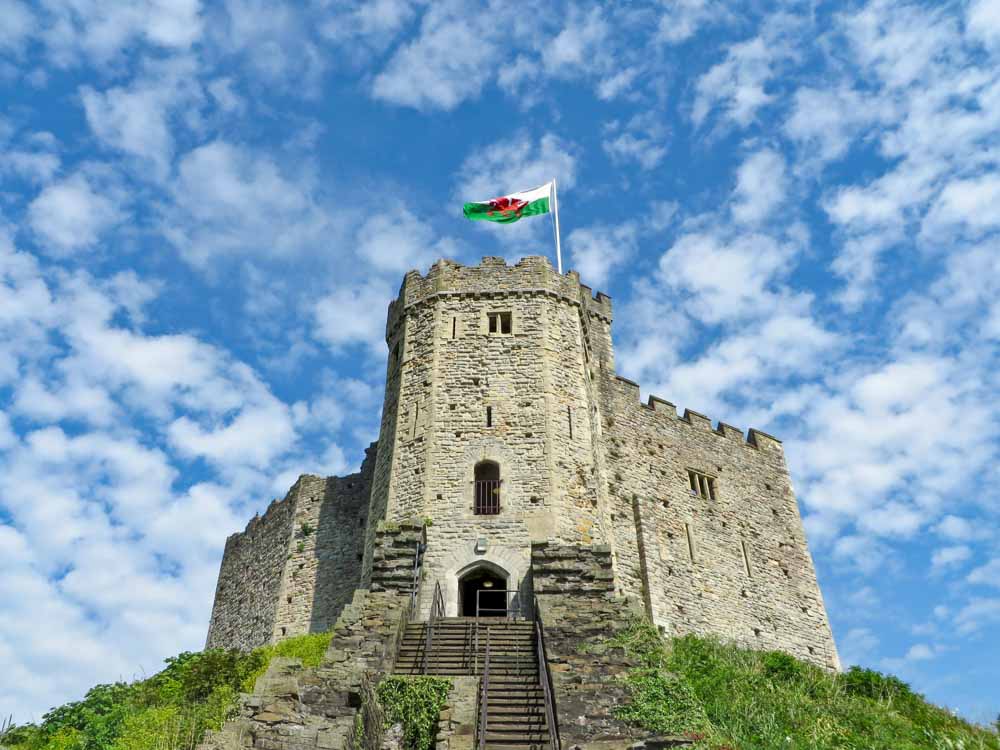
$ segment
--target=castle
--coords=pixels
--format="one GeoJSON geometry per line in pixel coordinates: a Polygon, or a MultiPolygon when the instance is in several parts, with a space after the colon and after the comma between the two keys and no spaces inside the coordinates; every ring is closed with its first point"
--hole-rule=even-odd
{"type": "Polygon", "coordinates": [[[439,588],[445,616],[525,614],[538,593],[557,590],[571,603],[575,586],[607,589],[608,596],[634,600],[666,635],[713,634],[760,649],[779,649],[832,670],[839,662],[780,442],[764,432],[739,430],[656,398],[640,403],[638,384],[616,375],[611,333],[612,300],[580,283],[577,273],[558,274],[544,257],[526,257],[513,266],[489,256],[475,267],[439,260],[425,276],[411,270],[388,311],[386,334],[389,354],[379,439],[369,447],[360,472],[346,477],[301,476],[286,496],[226,542],[206,646],[247,649],[299,634],[331,629],[358,591],[386,589],[389,580],[408,582],[413,558],[396,563],[386,550],[395,529],[417,523],[425,540],[419,545],[420,587],[411,618],[427,618],[439,588]],[[573,578],[582,561],[589,572],[573,578]]]}

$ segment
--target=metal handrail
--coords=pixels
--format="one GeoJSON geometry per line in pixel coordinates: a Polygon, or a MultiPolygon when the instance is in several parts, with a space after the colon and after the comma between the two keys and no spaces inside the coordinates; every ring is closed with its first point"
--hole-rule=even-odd
{"type": "Polygon", "coordinates": [[[542,687],[545,705],[546,718],[550,735],[552,750],[560,750],[561,746],[555,707],[554,692],[547,664],[543,625],[541,619],[537,598],[533,598],[533,604],[539,681],[542,687]]]}
{"type": "Polygon", "coordinates": [[[481,613],[486,612],[503,612],[507,615],[506,619],[515,619],[522,615],[521,606],[513,604],[519,594],[519,590],[484,589],[477,589],[476,594],[476,611],[474,629],[474,674],[479,674],[479,628],[481,613]],[[515,594],[510,599],[509,605],[502,610],[498,608],[484,608],[480,606],[480,594],[484,592],[493,593],[515,594]]]}
{"type": "Polygon", "coordinates": [[[479,704],[478,747],[481,750],[485,750],[488,719],[488,703],[490,660],[490,649],[489,626],[486,627],[486,642],[483,673],[481,680],[479,704]]]}
{"type": "Polygon", "coordinates": [[[436,582],[435,589],[430,614],[426,628],[425,643],[422,666],[422,674],[427,675],[429,656],[433,646],[433,634],[436,621],[444,616],[444,602],[440,582],[436,582]]]}

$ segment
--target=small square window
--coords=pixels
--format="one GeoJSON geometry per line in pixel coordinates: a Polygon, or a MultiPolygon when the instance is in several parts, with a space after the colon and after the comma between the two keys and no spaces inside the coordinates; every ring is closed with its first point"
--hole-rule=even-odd
{"type": "Polygon", "coordinates": [[[510,311],[502,311],[500,312],[492,312],[488,313],[489,328],[488,328],[490,335],[508,335],[512,333],[512,316],[510,311]]]}
{"type": "Polygon", "coordinates": [[[715,478],[694,470],[688,470],[689,485],[691,494],[706,499],[716,501],[716,482],[715,478]]]}

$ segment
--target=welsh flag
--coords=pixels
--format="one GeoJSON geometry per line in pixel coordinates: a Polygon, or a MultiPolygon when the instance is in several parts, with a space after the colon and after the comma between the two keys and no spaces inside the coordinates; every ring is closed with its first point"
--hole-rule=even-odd
{"type": "Polygon", "coordinates": [[[523,217],[550,213],[550,201],[552,194],[553,183],[549,182],[533,189],[504,196],[485,201],[465,203],[463,211],[465,217],[471,220],[484,220],[502,223],[511,223],[517,221],[523,217]]]}

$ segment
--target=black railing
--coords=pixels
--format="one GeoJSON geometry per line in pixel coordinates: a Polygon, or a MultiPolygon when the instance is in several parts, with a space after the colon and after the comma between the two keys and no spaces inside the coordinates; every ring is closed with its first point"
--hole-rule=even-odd
{"type": "Polygon", "coordinates": [[[560,750],[561,744],[557,721],[553,687],[550,673],[548,669],[544,636],[544,630],[536,597],[533,601],[533,617],[535,625],[536,645],[539,681],[542,687],[545,705],[546,720],[548,725],[552,750],[560,750]]]}
{"type": "Polygon", "coordinates": [[[488,721],[488,701],[490,670],[490,651],[489,628],[487,625],[485,651],[483,673],[481,679],[479,698],[478,746],[479,750],[485,750],[488,721]]]}
{"type": "MultiPolygon", "coordinates": [[[[474,652],[475,656],[474,669],[474,674],[479,674],[479,641],[480,619],[484,616],[489,620],[494,620],[503,617],[509,620],[519,619],[524,616],[519,599],[519,592],[515,590],[483,589],[478,589],[476,593],[476,611],[474,629],[474,652]],[[505,598],[505,607],[501,609],[497,607],[492,608],[482,607],[480,597],[483,593],[496,595],[503,594],[505,598]]],[[[486,625],[487,633],[490,626],[486,625]]]]}
{"type": "Polygon", "coordinates": [[[476,480],[474,483],[474,513],[478,515],[494,515],[500,512],[501,480],[487,479],[489,480],[476,480]]]}
{"type": "Polygon", "coordinates": [[[436,621],[444,616],[444,602],[440,582],[435,584],[435,589],[430,613],[426,627],[425,642],[422,666],[422,674],[426,675],[428,667],[430,654],[433,647],[433,634],[436,621]]]}

